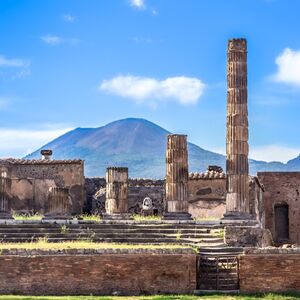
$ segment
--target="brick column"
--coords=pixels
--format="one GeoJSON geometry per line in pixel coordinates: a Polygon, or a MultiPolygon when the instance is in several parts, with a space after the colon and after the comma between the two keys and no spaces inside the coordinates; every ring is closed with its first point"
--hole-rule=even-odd
{"type": "Polygon", "coordinates": [[[66,219],[70,218],[70,205],[69,190],[68,188],[52,187],[49,190],[48,202],[47,209],[44,219],[66,219]]]}
{"type": "Polygon", "coordinates": [[[128,168],[124,167],[109,167],[106,171],[106,200],[105,205],[106,213],[105,218],[115,218],[120,219],[125,218],[126,220],[129,216],[128,211],[128,168]]]}
{"type": "Polygon", "coordinates": [[[227,58],[227,128],[226,151],[227,156],[226,165],[227,180],[226,185],[227,192],[226,199],[226,211],[225,218],[241,219],[245,218],[249,218],[249,202],[248,153],[249,149],[248,142],[248,111],[247,88],[247,43],[245,39],[233,39],[228,41],[227,58]]]}
{"type": "Polygon", "coordinates": [[[167,211],[164,216],[165,219],[190,219],[191,217],[188,211],[188,160],[187,139],[186,135],[172,134],[167,136],[166,164],[166,201],[167,211]]]}
{"type": "Polygon", "coordinates": [[[0,177],[0,219],[12,219],[12,216],[10,206],[10,200],[11,184],[11,180],[8,176],[7,172],[3,170],[1,170],[0,177]]]}

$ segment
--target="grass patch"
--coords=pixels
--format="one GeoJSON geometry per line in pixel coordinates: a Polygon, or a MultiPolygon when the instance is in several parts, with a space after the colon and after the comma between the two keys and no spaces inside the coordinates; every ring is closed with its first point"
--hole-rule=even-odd
{"type": "Polygon", "coordinates": [[[159,221],[161,220],[161,216],[149,215],[151,216],[144,216],[136,214],[134,216],[133,214],[133,219],[136,221],[159,221]]]}
{"type": "Polygon", "coordinates": [[[0,300],[222,300],[220,299],[229,300],[251,300],[255,299],[276,300],[289,300],[300,299],[300,294],[262,294],[260,295],[239,295],[235,296],[223,295],[208,295],[202,296],[180,295],[166,295],[144,296],[127,296],[123,297],[119,296],[74,296],[21,296],[10,295],[4,296],[0,296],[0,300]]]}
{"type": "Polygon", "coordinates": [[[37,213],[35,214],[23,214],[13,213],[13,215],[12,215],[15,220],[19,220],[23,221],[30,220],[42,220],[43,216],[43,215],[37,213]]]}
{"type": "Polygon", "coordinates": [[[20,243],[0,243],[0,250],[11,249],[24,249],[28,250],[32,249],[51,250],[81,249],[177,249],[190,248],[192,247],[173,244],[128,244],[106,243],[100,243],[89,241],[84,240],[76,241],[70,241],[55,243],[48,242],[47,238],[42,238],[36,241],[20,243]]]}

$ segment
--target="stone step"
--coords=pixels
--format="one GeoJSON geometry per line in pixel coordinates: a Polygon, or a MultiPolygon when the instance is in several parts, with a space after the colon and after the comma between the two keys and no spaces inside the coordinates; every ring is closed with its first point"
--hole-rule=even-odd
{"type": "MultiPolygon", "coordinates": [[[[92,237],[94,238],[87,237],[86,239],[82,238],[57,237],[53,237],[47,238],[48,243],[49,242],[57,242],[83,240],[88,240],[97,242],[118,243],[122,243],[137,244],[141,243],[146,244],[157,244],[155,243],[161,244],[165,244],[169,243],[174,244],[185,244],[190,245],[191,241],[188,239],[183,239],[161,238],[123,238],[119,237],[113,238],[108,238],[92,237]]],[[[35,241],[39,239],[39,237],[33,237],[29,238],[23,237],[8,237],[4,239],[2,239],[2,242],[10,243],[27,242],[35,241]]],[[[204,244],[210,242],[203,241],[204,244]]],[[[216,246],[221,244],[217,243],[216,242],[216,246]]]]}
{"type": "Polygon", "coordinates": [[[219,230],[223,229],[223,226],[206,225],[186,224],[154,224],[156,225],[150,224],[112,224],[95,223],[79,224],[65,224],[43,223],[23,223],[21,224],[0,224],[0,230],[4,230],[10,228],[59,228],[64,225],[71,228],[99,228],[97,229],[105,228],[116,229],[120,228],[125,229],[137,228],[152,229],[193,229],[198,230],[196,229],[203,230],[219,230]]]}
{"type": "Polygon", "coordinates": [[[215,255],[219,255],[226,256],[226,255],[230,256],[237,255],[243,253],[243,248],[237,247],[230,247],[227,246],[223,247],[217,247],[219,248],[214,247],[212,248],[208,247],[204,247],[200,248],[199,254],[202,255],[210,255],[214,256],[215,255]]]}
{"type": "Polygon", "coordinates": [[[78,233],[70,232],[36,232],[32,233],[22,232],[16,233],[0,233],[0,240],[4,239],[8,237],[24,237],[29,238],[33,236],[36,237],[55,237],[59,236],[61,237],[76,238],[91,237],[89,236],[105,238],[118,237],[126,238],[135,237],[160,238],[166,238],[164,237],[180,239],[184,238],[193,239],[201,241],[224,241],[220,238],[215,236],[199,234],[200,235],[190,234],[181,234],[179,235],[175,233],[173,234],[167,234],[153,233],[149,234],[141,233],[133,232],[135,233],[121,232],[115,233],[109,232],[105,233],[85,232],[78,233]]]}
{"type": "Polygon", "coordinates": [[[44,227],[38,228],[8,228],[0,230],[0,234],[15,233],[39,233],[60,232],[63,230],[68,230],[66,231],[74,233],[89,232],[93,232],[101,234],[102,233],[129,233],[158,234],[191,234],[200,235],[207,236],[205,235],[221,236],[221,232],[203,230],[173,229],[149,229],[139,228],[121,229],[100,228],[102,229],[96,228],[75,228],[65,226],[67,227],[43,228],[44,227]]]}

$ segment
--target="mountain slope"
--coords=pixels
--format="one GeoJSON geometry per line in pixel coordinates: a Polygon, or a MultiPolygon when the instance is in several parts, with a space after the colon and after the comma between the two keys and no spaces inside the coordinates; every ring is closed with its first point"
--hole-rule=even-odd
{"type": "MultiPolygon", "coordinates": [[[[104,176],[106,167],[109,166],[125,166],[129,167],[129,173],[130,177],[164,178],[165,174],[165,161],[166,137],[170,132],[155,124],[144,119],[129,118],[110,123],[105,126],[97,128],[77,128],[65,134],[45,145],[41,149],[52,149],[56,159],[75,158],[80,158],[85,160],[85,174],[90,177],[95,176],[104,176]]],[[[194,144],[188,142],[189,160],[189,166],[190,172],[202,171],[206,170],[209,164],[218,165],[225,168],[225,157],[220,154],[205,150],[194,144]]],[[[250,160],[250,171],[253,175],[256,171],[269,170],[283,170],[294,167],[295,163],[285,164],[279,162],[269,163],[260,161],[250,160]]],[[[26,158],[36,158],[40,157],[40,149],[27,156],[26,158]]],[[[297,169],[300,170],[300,158],[299,156],[297,169]]]]}

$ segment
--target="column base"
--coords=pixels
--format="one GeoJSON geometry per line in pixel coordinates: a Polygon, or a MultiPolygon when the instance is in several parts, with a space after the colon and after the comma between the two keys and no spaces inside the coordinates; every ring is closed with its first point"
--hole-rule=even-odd
{"type": "Polygon", "coordinates": [[[0,219],[3,220],[14,220],[14,218],[13,218],[11,213],[9,212],[0,212],[0,219]]]}
{"type": "Polygon", "coordinates": [[[241,212],[226,212],[223,216],[222,220],[251,220],[252,218],[252,217],[249,213],[241,212]]]}
{"type": "Polygon", "coordinates": [[[254,219],[253,218],[249,213],[239,212],[226,212],[221,219],[221,223],[223,224],[241,226],[239,225],[250,226],[256,226],[258,225],[258,221],[254,219]]]}
{"type": "Polygon", "coordinates": [[[109,214],[105,213],[104,215],[103,213],[103,219],[106,220],[132,220],[133,218],[131,214],[127,213],[121,213],[109,214]]]}
{"type": "Polygon", "coordinates": [[[186,212],[168,212],[164,214],[162,219],[165,220],[192,220],[191,214],[190,214],[186,212]]]}

